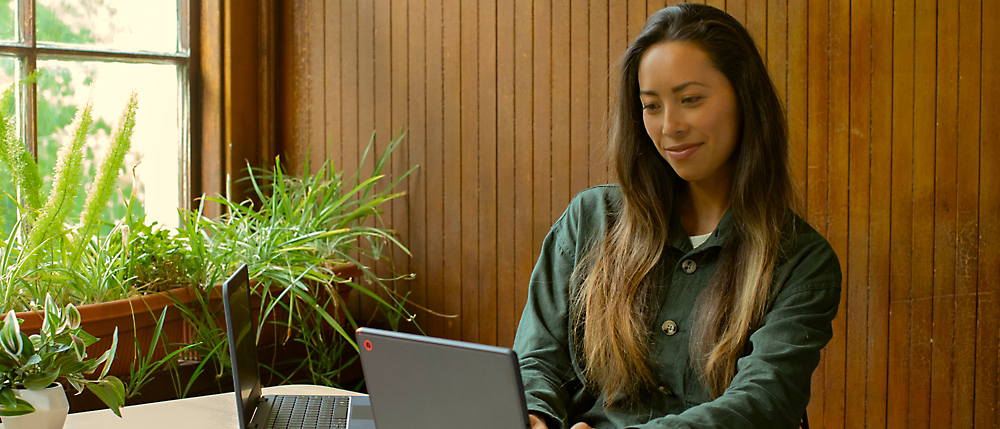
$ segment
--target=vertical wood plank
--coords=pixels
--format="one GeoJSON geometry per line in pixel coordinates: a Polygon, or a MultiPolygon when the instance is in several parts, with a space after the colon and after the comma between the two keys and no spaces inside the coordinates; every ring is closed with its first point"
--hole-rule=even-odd
{"type": "Polygon", "coordinates": [[[893,429],[906,429],[910,410],[910,331],[913,296],[911,289],[911,253],[913,242],[912,231],[913,215],[912,208],[913,166],[908,160],[913,160],[913,129],[914,53],[913,0],[895,0],[894,5],[893,33],[892,124],[891,207],[890,238],[890,259],[889,358],[886,427],[893,429]]]}
{"type": "Polygon", "coordinates": [[[461,140],[456,143],[461,159],[460,195],[461,203],[461,229],[458,231],[461,237],[461,299],[462,323],[460,339],[473,342],[480,342],[479,335],[481,318],[479,312],[479,272],[480,264],[478,255],[479,243],[479,197],[480,189],[478,169],[480,135],[479,134],[479,63],[482,59],[478,47],[478,18],[479,14],[477,2],[462,2],[461,7],[461,113],[461,140]]]}
{"type": "MultiPolygon", "coordinates": [[[[342,42],[341,53],[341,72],[342,78],[341,105],[351,107],[342,109],[341,128],[341,139],[333,152],[339,152],[339,168],[348,175],[359,170],[358,141],[363,139],[367,142],[367,133],[359,132],[359,60],[358,5],[356,1],[342,1],[340,15],[341,38],[342,42]]],[[[356,314],[361,314],[360,296],[355,295],[347,304],[348,310],[356,314]]]]}
{"type": "Polygon", "coordinates": [[[323,55],[324,65],[324,78],[326,89],[324,93],[325,116],[324,120],[327,136],[323,141],[325,150],[318,152],[311,150],[310,167],[315,170],[326,160],[330,160],[335,168],[340,168],[341,150],[344,141],[342,133],[344,124],[342,122],[342,54],[343,44],[341,38],[342,25],[330,25],[339,21],[342,4],[342,0],[327,0],[324,5],[321,16],[326,24],[323,29],[324,45],[323,55]]]}
{"type": "Polygon", "coordinates": [[[847,298],[847,351],[848,361],[846,409],[851,411],[846,414],[847,427],[866,427],[868,384],[867,373],[868,312],[868,266],[869,212],[870,203],[869,196],[871,133],[871,21],[871,4],[869,0],[852,0],[850,18],[850,78],[849,133],[850,148],[848,179],[849,192],[847,298]]]}
{"type": "Polygon", "coordinates": [[[788,107],[787,80],[788,58],[787,53],[788,37],[787,6],[788,0],[768,0],[766,22],[766,55],[765,60],[779,97],[786,108],[788,107]]]}
{"type": "Polygon", "coordinates": [[[497,154],[499,144],[497,139],[499,115],[498,108],[498,52],[497,33],[498,5],[493,2],[484,2],[479,6],[478,27],[478,38],[479,60],[478,68],[479,82],[479,141],[478,176],[480,193],[478,226],[479,236],[478,262],[479,266],[479,309],[480,327],[478,338],[481,343],[494,345],[498,345],[498,327],[497,258],[500,244],[497,239],[497,200],[498,188],[497,171],[499,166],[497,154]]]}
{"type": "Polygon", "coordinates": [[[726,0],[726,11],[740,22],[746,27],[747,25],[747,14],[746,10],[747,6],[747,0],[726,0]]]}
{"type": "MultiPolygon", "coordinates": [[[[386,148],[393,134],[392,126],[393,112],[393,78],[391,62],[392,53],[390,0],[374,0],[373,26],[374,50],[373,55],[374,75],[374,95],[373,104],[374,130],[377,135],[370,153],[370,163],[365,163],[372,166],[370,171],[374,171],[374,164],[386,148]]],[[[393,220],[392,203],[390,203],[381,219],[371,220],[372,227],[378,224],[391,228],[391,224],[385,223],[393,220]]],[[[392,275],[390,268],[384,261],[374,261],[377,272],[384,277],[388,277],[392,275]]],[[[382,172],[390,175],[388,180],[383,179],[382,186],[387,186],[391,179],[391,164],[382,172]]],[[[387,293],[383,290],[376,291],[384,300],[389,300],[387,293]]],[[[369,311],[374,311],[376,307],[373,301],[369,311]]],[[[386,248],[391,254],[393,250],[386,248]]]]}
{"type": "MultiPolygon", "coordinates": [[[[622,2],[608,2],[607,7],[607,45],[606,91],[607,98],[602,100],[605,108],[599,113],[603,116],[601,132],[602,140],[599,144],[591,140],[591,167],[589,184],[593,186],[603,182],[613,180],[613,174],[609,174],[609,168],[607,160],[607,142],[609,125],[607,121],[610,117],[610,111],[614,105],[620,83],[621,58],[628,44],[627,37],[627,11],[622,2]]],[[[592,27],[602,24],[604,21],[592,20],[592,27]]],[[[591,0],[592,7],[599,0],[591,0]]],[[[601,44],[594,49],[600,48],[601,44]]]]}
{"type": "Polygon", "coordinates": [[[746,26],[763,58],[767,61],[768,56],[767,51],[768,46],[767,35],[767,19],[768,7],[767,0],[747,0],[746,11],[746,26]]]}
{"type": "MultiPolygon", "coordinates": [[[[392,112],[390,130],[391,134],[383,137],[394,138],[407,132],[408,127],[409,91],[409,83],[408,38],[409,2],[391,4],[391,108],[392,112]]],[[[395,199],[391,204],[391,227],[404,245],[411,243],[409,214],[412,188],[406,187],[404,182],[393,189],[397,192],[407,192],[403,197],[395,199]]],[[[411,167],[408,155],[408,149],[414,142],[408,135],[392,155],[389,162],[390,180],[396,180],[411,167]]],[[[393,277],[411,273],[409,256],[401,249],[394,246],[392,252],[392,263],[391,272],[393,277]]],[[[399,299],[406,297],[410,290],[411,281],[407,280],[394,281],[390,286],[399,299]]]]}
{"type": "MultiPolygon", "coordinates": [[[[356,171],[363,177],[370,177],[373,170],[373,156],[370,152],[365,160],[364,154],[376,131],[376,102],[375,97],[376,85],[375,74],[376,41],[375,32],[375,5],[373,1],[359,1],[357,8],[358,55],[357,59],[358,69],[358,93],[357,103],[359,140],[347,143],[354,145],[359,154],[358,164],[356,169],[347,170],[348,174],[352,174],[356,171]]],[[[365,320],[375,313],[374,301],[366,297],[358,295],[360,302],[360,314],[365,320]]],[[[371,153],[376,149],[373,144],[371,153]]]]}
{"type": "MultiPolygon", "coordinates": [[[[808,65],[807,70],[809,83],[807,93],[808,113],[807,117],[806,190],[806,218],[810,225],[828,238],[828,141],[828,105],[829,38],[829,5],[825,2],[814,3],[808,6],[808,65]]],[[[832,383],[831,370],[826,369],[833,364],[831,354],[842,347],[843,331],[835,331],[834,337],[822,353],[822,359],[812,378],[813,393],[808,408],[808,414],[813,424],[822,424],[826,422],[825,413],[832,383]]]]}
{"type": "Polygon", "coordinates": [[[447,320],[443,336],[454,339],[460,338],[463,324],[467,322],[463,314],[462,297],[462,239],[461,163],[462,117],[461,50],[461,13],[462,3],[458,0],[443,0],[443,82],[447,83],[444,87],[443,158],[443,191],[444,255],[451,255],[442,257],[444,270],[444,308],[448,314],[459,314],[459,318],[447,320]]]}
{"type": "Polygon", "coordinates": [[[954,409],[951,428],[973,428],[975,408],[976,297],[978,270],[978,234],[979,148],[980,124],[979,120],[980,102],[981,9],[980,1],[962,1],[958,13],[958,100],[956,156],[957,180],[956,222],[955,313],[954,392],[953,397],[954,409]]]}
{"type": "MultiPolygon", "coordinates": [[[[975,426],[980,427],[1000,426],[1000,415],[997,411],[999,378],[998,369],[998,325],[1000,282],[1000,217],[995,215],[1000,212],[1000,173],[996,167],[996,160],[1000,158],[1000,124],[995,120],[1000,108],[1000,54],[994,49],[983,49],[981,63],[981,127],[979,140],[980,156],[979,216],[980,228],[978,252],[978,259],[981,270],[978,279],[978,291],[976,362],[976,397],[975,426]]],[[[982,2],[982,47],[1000,46],[1000,27],[992,24],[1000,20],[1000,2],[982,2]]]]}
{"type": "MultiPolygon", "coordinates": [[[[809,20],[807,0],[790,0],[788,4],[788,14],[787,19],[788,27],[787,36],[781,37],[787,40],[788,61],[787,71],[788,81],[786,103],[789,131],[789,156],[793,183],[798,196],[805,198],[807,171],[807,117],[809,111],[807,101],[809,88],[808,73],[808,26],[809,20]]],[[[800,211],[804,217],[806,212],[800,211]]]]}
{"type": "Polygon", "coordinates": [[[548,218],[536,219],[536,225],[546,224],[550,226],[561,214],[568,204],[570,195],[571,123],[571,112],[578,111],[581,106],[576,106],[571,97],[570,86],[576,76],[573,74],[575,63],[571,64],[571,43],[570,34],[574,23],[569,0],[553,0],[551,14],[551,100],[549,106],[551,121],[550,181],[551,185],[550,206],[548,218]]]}
{"type": "Polygon", "coordinates": [[[939,1],[937,11],[937,82],[935,148],[934,183],[935,193],[934,263],[933,338],[931,377],[931,427],[947,427],[952,425],[954,385],[954,351],[956,235],[956,218],[954,213],[956,202],[956,163],[957,89],[958,12],[950,2],[939,1]]]}
{"type": "MultiPolygon", "coordinates": [[[[535,0],[533,22],[534,23],[533,84],[533,138],[532,142],[533,206],[531,226],[532,231],[531,248],[531,262],[525,262],[526,266],[533,267],[533,261],[537,260],[542,242],[550,227],[551,205],[552,143],[552,115],[551,106],[552,86],[551,65],[552,31],[551,4],[550,0],[535,0]]],[[[526,295],[519,296],[518,305],[522,308],[526,300],[526,295]]]]}
{"type": "Polygon", "coordinates": [[[884,428],[887,424],[886,415],[887,405],[889,328],[888,323],[890,307],[890,278],[889,274],[890,256],[891,202],[892,130],[892,59],[892,3],[887,1],[871,2],[871,91],[870,188],[868,277],[867,282],[869,286],[867,361],[868,375],[866,406],[867,411],[866,422],[868,428],[884,428]]]}
{"type": "Polygon", "coordinates": [[[915,55],[913,176],[913,248],[912,252],[913,318],[911,322],[910,413],[910,428],[930,428],[931,398],[931,339],[934,256],[934,175],[934,150],[936,82],[936,68],[929,66],[936,63],[936,3],[930,0],[917,0],[915,4],[915,55]]]}
{"type": "MultiPolygon", "coordinates": [[[[427,63],[425,32],[425,2],[414,2],[408,4],[407,13],[408,18],[406,59],[408,72],[407,125],[407,141],[405,149],[409,163],[419,167],[408,178],[406,182],[408,197],[409,229],[411,233],[406,243],[411,250],[410,269],[416,276],[409,286],[410,301],[424,307],[428,306],[427,278],[430,255],[427,243],[429,237],[427,225],[427,179],[428,171],[426,163],[427,143],[427,84],[425,63],[427,63]]],[[[427,312],[417,312],[416,323],[425,328],[429,328],[429,321],[436,317],[427,312]]]]}
{"type": "MultiPolygon", "coordinates": [[[[427,59],[426,63],[427,83],[427,96],[426,100],[427,120],[426,154],[427,200],[427,246],[429,257],[425,283],[427,287],[427,306],[433,310],[452,315],[445,306],[444,287],[444,261],[446,257],[444,238],[444,175],[445,163],[443,159],[444,141],[445,135],[443,127],[444,120],[443,31],[444,26],[442,0],[429,0],[426,4],[426,33],[427,59]]],[[[428,335],[445,336],[445,323],[454,323],[453,319],[431,318],[428,324],[428,335]]]]}
{"type": "Polygon", "coordinates": [[[515,159],[516,129],[515,92],[518,88],[516,83],[515,66],[518,62],[516,58],[515,31],[517,29],[514,2],[497,2],[497,183],[502,185],[497,188],[497,300],[498,325],[497,344],[508,347],[512,345],[521,310],[515,306],[516,289],[527,288],[527,284],[517,284],[515,274],[515,221],[516,199],[515,159]]]}
{"type": "Polygon", "coordinates": [[[727,4],[726,0],[707,0],[706,3],[707,4],[721,10],[726,10],[727,6],[727,4]]]}
{"type": "MultiPolygon", "coordinates": [[[[998,369],[998,315],[1000,311],[997,296],[1000,291],[1000,217],[995,215],[1000,212],[1000,173],[996,167],[1000,154],[1000,126],[995,118],[1000,109],[1000,54],[994,49],[982,49],[981,70],[981,127],[979,139],[980,156],[979,160],[980,184],[978,189],[980,230],[979,234],[978,257],[980,270],[977,293],[977,321],[975,411],[975,427],[1000,426],[1000,415],[997,411],[999,378],[998,369]]],[[[1000,46],[1000,26],[994,25],[1000,18],[1000,2],[984,1],[982,5],[982,47],[1000,46]]]]}
{"type": "MultiPolygon", "coordinates": [[[[838,315],[834,322],[834,338],[828,346],[826,376],[827,383],[825,395],[824,427],[829,428],[845,427],[845,405],[847,397],[848,342],[850,333],[847,326],[848,315],[848,303],[852,296],[848,274],[851,268],[848,250],[848,187],[850,148],[849,125],[850,81],[851,25],[849,0],[839,0],[830,4],[829,22],[830,27],[829,126],[829,176],[828,189],[829,221],[826,237],[839,257],[845,281],[838,315]]],[[[852,408],[852,414],[862,410],[852,408]]],[[[852,395],[859,395],[857,391],[851,390],[852,395]]]]}
{"type": "MultiPolygon", "coordinates": [[[[588,0],[571,0],[570,5],[571,24],[569,44],[569,49],[571,57],[570,76],[571,85],[569,106],[571,119],[569,134],[569,187],[566,200],[562,202],[564,210],[571,197],[587,187],[590,157],[590,144],[597,139],[589,132],[592,122],[596,120],[599,125],[604,119],[592,117],[593,104],[606,98],[606,83],[602,81],[595,84],[592,73],[595,65],[590,62],[597,59],[598,53],[593,45],[602,35],[594,34],[598,29],[591,26],[588,20],[593,18],[598,12],[596,7],[588,11],[588,0]]],[[[607,49],[605,41],[603,60],[606,68],[607,49]]],[[[603,36],[606,42],[606,29],[603,36]]],[[[606,16],[603,28],[606,28],[606,16]]]]}
{"type": "Polygon", "coordinates": [[[514,230],[515,266],[514,284],[516,285],[514,307],[519,315],[523,308],[533,257],[532,241],[533,179],[532,163],[533,147],[533,65],[534,59],[532,34],[533,24],[533,2],[529,0],[520,0],[515,3],[514,11],[515,57],[514,67],[515,79],[515,92],[514,188],[515,226],[514,230]]]}
{"type": "Polygon", "coordinates": [[[627,37],[626,44],[631,42],[641,31],[647,17],[645,0],[627,0],[627,37]]]}
{"type": "MultiPolygon", "coordinates": [[[[326,104],[326,86],[323,79],[317,79],[310,82],[309,89],[309,139],[309,153],[311,158],[310,167],[315,170],[322,161],[318,161],[326,157],[326,145],[327,127],[324,121],[326,104]]],[[[311,0],[308,5],[309,10],[308,19],[308,33],[309,45],[318,44],[320,49],[309,49],[309,74],[313,76],[325,76],[325,62],[324,57],[325,49],[324,24],[323,19],[325,14],[323,0],[311,0]]],[[[267,160],[269,165],[274,160],[267,160]]],[[[245,167],[241,165],[240,170],[245,167]]]]}

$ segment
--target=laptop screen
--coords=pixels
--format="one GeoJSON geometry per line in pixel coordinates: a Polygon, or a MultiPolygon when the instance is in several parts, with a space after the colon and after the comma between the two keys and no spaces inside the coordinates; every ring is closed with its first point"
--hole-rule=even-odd
{"type": "Polygon", "coordinates": [[[250,296],[248,288],[249,279],[247,267],[243,265],[223,286],[224,303],[228,333],[228,340],[234,380],[234,389],[241,406],[239,412],[240,427],[245,428],[256,407],[261,394],[261,389],[256,352],[256,337],[250,305],[250,296]]]}

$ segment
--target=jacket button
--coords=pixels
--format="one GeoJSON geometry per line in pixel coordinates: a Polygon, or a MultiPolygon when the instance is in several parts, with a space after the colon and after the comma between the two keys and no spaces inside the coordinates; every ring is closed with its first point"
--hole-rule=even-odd
{"type": "Polygon", "coordinates": [[[664,386],[659,386],[658,388],[661,393],[668,396],[672,396],[673,394],[673,392],[668,389],[664,386]]]}
{"type": "Polygon", "coordinates": [[[662,329],[668,336],[672,336],[676,334],[678,328],[676,323],[672,320],[666,320],[662,325],[662,329]]]}
{"type": "Polygon", "coordinates": [[[690,274],[691,274],[696,271],[697,267],[697,265],[693,260],[689,259],[682,262],[682,269],[685,273],[690,274]]]}

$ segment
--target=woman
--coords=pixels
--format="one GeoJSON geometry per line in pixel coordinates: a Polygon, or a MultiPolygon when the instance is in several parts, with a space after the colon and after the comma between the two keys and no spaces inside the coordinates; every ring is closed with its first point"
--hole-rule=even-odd
{"type": "Polygon", "coordinates": [[[655,13],[623,56],[621,82],[611,117],[610,160],[619,185],[596,186],[579,194],[549,232],[532,275],[528,299],[515,340],[533,428],[668,428],[675,427],[792,428],[799,425],[808,402],[811,375],[830,337],[840,297],[841,274],[838,259],[826,240],[793,213],[793,190],[787,166],[787,131],[783,109],[752,38],[735,19],[714,7],[682,3],[655,13]]]}

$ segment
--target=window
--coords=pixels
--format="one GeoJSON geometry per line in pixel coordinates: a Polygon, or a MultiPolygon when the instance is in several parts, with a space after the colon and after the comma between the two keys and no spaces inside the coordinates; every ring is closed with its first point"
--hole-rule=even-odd
{"type": "MultiPolygon", "coordinates": [[[[177,208],[190,199],[186,185],[190,159],[190,119],[189,88],[191,61],[189,0],[0,0],[0,86],[6,88],[37,71],[37,84],[21,85],[17,95],[17,125],[21,139],[37,157],[40,171],[50,181],[58,147],[70,140],[75,116],[90,99],[93,105],[94,124],[88,143],[86,174],[94,175],[94,163],[100,160],[132,91],[138,92],[139,105],[131,151],[119,176],[123,193],[113,198],[105,219],[119,219],[124,209],[124,199],[134,186],[147,215],[147,222],[154,221],[170,226],[177,225],[177,208]]],[[[74,215],[82,209],[84,192],[80,192],[74,215]]]]}

